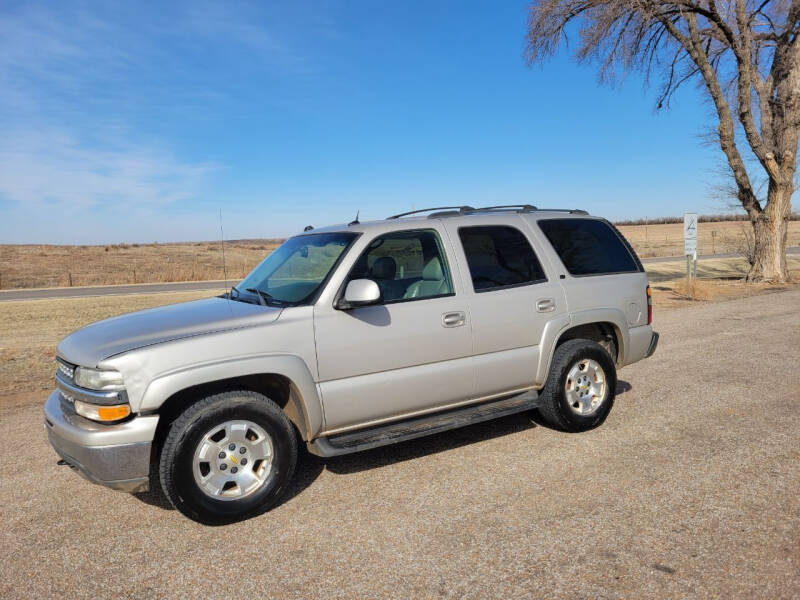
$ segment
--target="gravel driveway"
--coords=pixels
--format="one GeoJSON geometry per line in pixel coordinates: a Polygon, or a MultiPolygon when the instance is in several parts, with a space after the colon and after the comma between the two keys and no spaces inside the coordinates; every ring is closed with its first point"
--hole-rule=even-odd
{"type": "Polygon", "coordinates": [[[325,461],[309,456],[299,465],[299,480],[287,502],[262,517],[227,527],[211,528],[192,523],[166,507],[158,495],[129,496],[91,485],[57,463],[42,430],[40,406],[0,408],[0,435],[4,443],[0,464],[0,598],[362,598],[693,597],[788,598],[800,596],[800,416],[800,290],[714,304],[699,305],[655,314],[662,341],[655,357],[621,370],[618,402],[603,428],[575,436],[550,430],[521,415],[383,449],[325,461]]]}

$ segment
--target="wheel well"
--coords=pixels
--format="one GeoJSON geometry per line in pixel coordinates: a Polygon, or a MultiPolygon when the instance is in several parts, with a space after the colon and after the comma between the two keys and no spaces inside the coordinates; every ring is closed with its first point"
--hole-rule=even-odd
{"type": "MultiPolygon", "coordinates": [[[[292,382],[285,376],[278,374],[253,374],[200,384],[179,391],[168,398],[158,409],[159,419],[155,435],[154,454],[156,456],[172,422],[195,400],[213,394],[233,390],[245,390],[257,392],[266,395],[282,409],[286,409],[293,392],[292,382]]],[[[297,424],[293,423],[296,429],[297,424]]]]}
{"type": "Polygon", "coordinates": [[[599,322],[597,323],[589,323],[575,326],[562,333],[557,342],[556,347],[569,340],[578,338],[596,341],[608,351],[615,363],[618,363],[620,349],[619,338],[616,328],[612,323],[606,322],[599,322]]]}

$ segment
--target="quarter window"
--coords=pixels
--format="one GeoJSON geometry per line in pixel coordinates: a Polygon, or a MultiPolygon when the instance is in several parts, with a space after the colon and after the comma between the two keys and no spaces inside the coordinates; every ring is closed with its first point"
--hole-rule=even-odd
{"type": "Polygon", "coordinates": [[[611,228],[606,222],[594,219],[573,219],[547,219],[538,221],[539,226],[553,247],[570,274],[578,276],[633,272],[641,271],[639,263],[618,233],[611,228]]]}
{"type": "Polygon", "coordinates": [[[388,233],[374,239],[358,259],[349,276],[349,280],[365,278],[374,280],[381,289],[385,303],[422,299],[452,295],[453,289],[447,262],[437,233],[432,230],[412,230],[388,233]]]}
{"type": "Polygon", "coordinates": [[[510,226],[477,226],[460,228],[459,235],[466,256],[475,292],[481,292],[545,281],[546,277],[540,263],[527,239],[522,232],[510,226]]]}

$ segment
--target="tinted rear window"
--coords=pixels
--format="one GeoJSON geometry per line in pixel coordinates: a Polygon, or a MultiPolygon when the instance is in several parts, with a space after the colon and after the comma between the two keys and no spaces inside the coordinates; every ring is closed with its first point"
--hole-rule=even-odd
{"type": "Polygon", "coordinates": [[[639,264],[620,237],[608,224],[602,221],[589,219],[552,219],[538,221],[539,226],[556,251],[567,270],[573,275],[594,275],[614,273],[635,272],[640,270],[639,264]]]}

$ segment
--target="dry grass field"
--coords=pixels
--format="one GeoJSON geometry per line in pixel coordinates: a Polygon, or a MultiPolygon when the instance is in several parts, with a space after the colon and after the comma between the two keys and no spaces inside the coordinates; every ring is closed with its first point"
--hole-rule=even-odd
{"type": "Polygon", "coordinates": [[[69,333],[89,323],[120,314],[162,305],[212,296],[214,291],[121,296],[0,302],[0,396],[26,391],[42,390],[51,387],[54,374],[54,354],[57,343],[69,333]]]}
{"type": "MultiPolygon", "coordinates": [[[[54,374],[54,350],[59,340],[72,331],[86,324],[115,315],[151,307],[217,295],[220,291],[209,291],[41,300],[13,301],[0,302],[0,397],[50,388],[54,374]]],[[[691,305],[698,301],[715,301],[777,291],[800,284],[800,257],[791,256],[789,262],[794,282],[783,286],[759,285],[745,285],[740,281],[746,272],[747,264],[743,259],[724,259],[700,261],[698,271],[698,281],[693,291],[694,301],[690,300],[683,276],[684,265],[680,262],[646,264],[653,290],[656,315],[662,310],[691,305]]]]}
{"type": "Polygon", "coordinates": [[[800,286],[800,257],[791,254],[788,259],[791,283],[777,285],[769,284],[744,284],[743,279],[748,269],[748,263],[742,258],[726,259],[706,259],[698,262],[697,279],[688,286],[685,275],[685,263],[677,262],[651,263],[645,265],[651,285],[656,310],[685,306],[697,301],[719,301],[780,291],[794,287],[800,286]]]}
{"type": "MultiPolygon", "coordinates": [[[[78,286],[212,280],[221,280],[223,276],[221,247],[218,242],[158,244],[119,244],[103,246],[7,245],[0,245],[0,289],[78,286]]],[[[683,249],[683,224],[650,225],[620,226],[620,230],[628,239],[641,257],[682,255],[683,249]]],[[[700,254],[737,252],[749,225],[745,222],[699,223],[698,249],[700,254]]],[[[228,276],[231,280],[239,280],[278,245],[278,240],[226,242],[225,253],[228,276]]],[[[800,246],[800,221],[791,221],[789,227],[789,246],[800,246]]]]}
{"type": "MultiPolygon", "coordinates": [[[[681,256],[684,250],[683,231],[683,223],[668,224],[619,226],[618,228],[633,246],[639,256],[643,258],[661,256],[681,256]]],[[[750,223],[743,221],[724,221],[720,222],[699,222],[698,227],[698,253],[703,255],[739,252],[746,234],[752,230],[750,223]]],[[[788,247],[800,245],[800,221],[789,221],[788,247]]]]}
{"type": "MultiPolygon", "coordinates": [[[[118,244],[106,246],[6,245],[0,245],[0,289],[80,286],[143,283],[218,280],[223,279],[223,262],[220,242],[198,242],[194,243],[146,244],[118,244]]],[[[280,243],[274,240],[230,242],[225,243],[225,261],[229,279],[239,280],[280,243]]]]}

